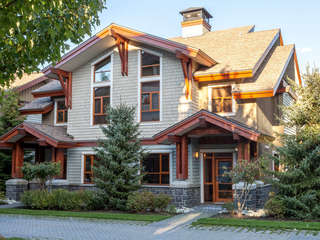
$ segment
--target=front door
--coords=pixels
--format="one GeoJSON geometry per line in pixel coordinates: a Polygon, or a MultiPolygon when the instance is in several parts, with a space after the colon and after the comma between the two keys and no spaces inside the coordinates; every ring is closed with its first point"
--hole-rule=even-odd
{"type": "Polygon", "coordinates": [[[233,196],[231,177],[226,176],[226,172],[230,171],[232,168],[233,159],[232,157],[232,153],[205,153],[203,154],[204,190],[204,202],[227,202],[232,201],[232,194],[233,196]]]}

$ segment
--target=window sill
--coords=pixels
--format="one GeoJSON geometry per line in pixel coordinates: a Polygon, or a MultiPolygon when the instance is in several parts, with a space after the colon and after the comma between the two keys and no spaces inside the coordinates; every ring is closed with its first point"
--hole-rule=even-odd
{"type": "Polygon", "coordinates": [[[154,184],[155,185],[149,184],[144,184],[140,186],[143,187],[153,187],[162,188],[166,188],[170,187],[169,183],[168,185],[164,185],[154,184]]]}
{"type": "Polygon", "coordinates": [[[67,126],[69,124],[67,123],[55,123],[54,126],[67,126]]]}
{"type": "Polygon", "coordinates": [[[139,124],[142,126],[144,125],[148,125],[159,124],[163,122],[161,121],[149,121],[141,122],[140,120],[139,124]]]}

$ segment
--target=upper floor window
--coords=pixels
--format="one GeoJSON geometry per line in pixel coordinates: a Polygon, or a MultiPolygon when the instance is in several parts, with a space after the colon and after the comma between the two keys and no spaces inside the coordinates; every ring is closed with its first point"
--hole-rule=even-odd
{"type": "Polygon", "coordinates": [[[156,76],[160,75],[160,57],[149,53],[142,50],[141,53],[141,77],[145,77],[156,76]]]}
{"type": "Polygon", "coordinates": [[[152,153],[143,159],[142,163],[144,171],[143,183],[146,184],[169,185],[169,154],[165,153],[152,153]]]}
{"type": "Polygon", "coordinates": [[[106,115],[107,109],[110,105],[110,86],[106,86],[104,87],[94,87],[93,92],[93,124],[106,124],[107,122],[106,118],[107,114],[106,115]]]}
{"type": "Polygon", "coordinates": [[[62,124],[67,123],[68,119],[68,111],[65,105],[65,100],[63,99],[56,101],[56,123],[58,124],[62,124]]]}
{"type": "Polygon", "coordinates": [[[212,112],[219,113],[228,113],[232,112],[232,93],[231,86],[225,86],[221,87],[213,87],[212,90],[212,97],[211,101],[212,105],[212,112]]]}
{"type": "Polygon", "coordinates": [[[147,121],[159,121],[160,119],[160,82],[158,81],[154,81],[150,82],[145,82],[141,83],[141,120],[142,122],[147,121]]]}
{"type": "Polygon", "coordinates": [[[84,158],[84,166],[83,183],[88,184],[94,183],[93,182],[93,165],[94,163],[95,155],[85,155],[84,158]]]}
{"type": "Polygon", "coordinates": [[[94,65],[94,82],[103,82],[110,81],[111,79],[111,58],[109,55],[108,57],[98,63],[94,65]]]}

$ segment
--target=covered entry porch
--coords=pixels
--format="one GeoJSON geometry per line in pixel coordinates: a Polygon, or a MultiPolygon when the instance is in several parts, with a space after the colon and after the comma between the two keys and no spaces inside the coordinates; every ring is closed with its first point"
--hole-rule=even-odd
{"type": "Polygon", "coordinates": [[[199,191],[199,203],[218,203],[229,202],[233,200],[233,189],[231,179],[225,173],[231,170],[238,162],[244,160],[253,161],[259,156],[259,144],[269,137],[262,134],[258,131],[230,118],[223,117],[205,110],[202,110],[172,126],[156,135],[145,144],[175,144],[175,158],[172,163],[174,167],[175,172],[172,183],[169,185],[173,188],[177,187],[192,188],[198,187],[199,191]]]}

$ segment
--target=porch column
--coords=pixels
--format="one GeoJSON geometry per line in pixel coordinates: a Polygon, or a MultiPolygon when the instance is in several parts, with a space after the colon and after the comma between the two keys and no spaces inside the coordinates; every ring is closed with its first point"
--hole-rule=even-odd
{"type": "Polygon", "coordinates": [[[177,179],[181,179],[182,177],[182,172],[181,155],[181,144],[180,142],[176,142],[176,177],[177,179]]]}
{"type": "Polygon", "coordinates": [[[242,162],[240,161],[244,160],[250,161],[250,142],[248,141],[246,142],[239,142],[238,145],[238,162],[242,162]]]}
{"type": "Polygon", "coordinates": [[[22,173],[21,168],[23,165],[24,155],[24,151],[21,143],[15,143],[12,149],[12,177],[15,178],[21,178],[23,177],[22,173]]]}
{"type": "Polygon", "coordinates": [[[187,136],[183,136],[181,140],[181,148],[182,170],[182,179],[188,179],[188,140],[187,136]]]}
{"type": "Polygon", "coordinates": [[[64,153],[64,149],[60,148],[58,149],[56,149],[55,154],[56,152],[55,157],[56,157],[55,159],[57,163],[60,163],[60,173],[58,177],[59,178],[63,179],[64,177],[64,173],[65,171],[64,166],[65,162],[64,153]]]}

